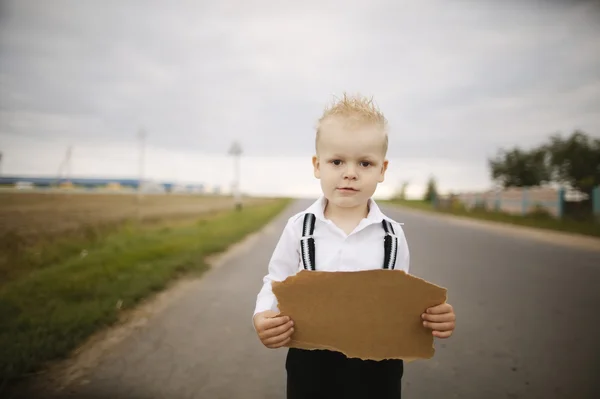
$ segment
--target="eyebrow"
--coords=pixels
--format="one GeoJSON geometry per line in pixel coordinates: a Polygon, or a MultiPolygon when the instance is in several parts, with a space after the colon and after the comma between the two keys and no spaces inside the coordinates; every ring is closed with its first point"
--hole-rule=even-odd
{"type": "MultiPolygon", "coordinates": [[[[373,155],[364,155],[357,157],[357,159],[362,162],[363,161],[368,161],[375,164],[380,162],[377,156],[373,155]]],[[[340,154],[334,154],[326,158],[332,160],[336,159],[345,158],[347,158],[346,157],[340,154]]]]}
{"type": "MultiPolygon", "coordinates": [[[[369,159],[373,159],[378,157],[374,154],[369,154],[367,155],[361,155],[356,158],[369,159]]],[[[343,158],[347,156],[337,153],[335,153],[330,156],[332,158],[343,158]]]]}

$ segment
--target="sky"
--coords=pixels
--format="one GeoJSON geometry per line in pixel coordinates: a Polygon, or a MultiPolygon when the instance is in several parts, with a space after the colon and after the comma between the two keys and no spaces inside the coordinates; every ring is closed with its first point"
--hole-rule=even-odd
{"type": "Polygon", "coordinates": [[[578,128],[595,137],[600,137],[600,7],[596,1],[491,1],[307,0],[300,2],[240,1],[36,1],[0,1],[0,146],[2,175],[56,176],[70,146],[72,176],[137,178],[140,174],[140,129],[146,133],[143,177],[150,179],[228,187],[234,178],[233,160],[227,153],[233,141],[241,143],[241,190],[251,195],[319,196],[320,184],[313,176],[311,158],[314,152],[314,127],[325,106],[344,92],[372,96],[390,123],[389,168],[385,179],[375,196],[388,197],[407,181],[409,196],[421,196],[429,176],[435,176],[441,192],[484,190],[492,185],[487,160],[501,148],[537,146],[554,133],[568,134],[578,128]]]}

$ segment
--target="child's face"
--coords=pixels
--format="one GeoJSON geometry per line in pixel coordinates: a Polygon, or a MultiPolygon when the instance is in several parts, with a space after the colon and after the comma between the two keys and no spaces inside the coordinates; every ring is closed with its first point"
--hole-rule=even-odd
{"type": "Polygon", "coordinates": [[[352,207],[364,205],[374,193],[379,183],[384,181],[384,177],[388,162],[385,158],[384,148],[385,138],[384,132],[374,126],[359,127],[351,129],[344,128],[341,124],[330,123],[322,130],[317,145],[317,154],[313,159],[314,173],[316,178],[320,179],[323,192],[326,198],[336,206],[345,207],[352,207]]]}

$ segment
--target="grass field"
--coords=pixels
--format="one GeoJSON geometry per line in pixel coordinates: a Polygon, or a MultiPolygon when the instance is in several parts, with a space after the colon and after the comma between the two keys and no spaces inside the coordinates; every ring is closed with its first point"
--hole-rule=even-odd
{"type": "MultiPolygon", "coordinates": [[[[10,277],[0,283],[0,388],[3,381],[11,382],[39,369],[45,362],[65,356],[96,331],[117,321],[120,313],[165,287],[178,276],[191,273],[201,273],[207,268],[204,259],[209,255],[222,251],[248,234],[260,228],[282,211],[289,201],[284,199],[259,199],[249,201],[242,211],[234,211],[228,199],[179,198],[167,197],[148,200],[149,207],[155,209],[153,221],[145,223],[131,223],[125,218],[115,218],[117,204],[126,199],[105,199],[90,198],[96,213],[103,209],[113,222],[110,228],[89,236],[73,234],[63,228],[49,242],[39,239],[42,235],[29,235],[38,238],[22,246],[5,266],[20,269],[18,273],[4,273],[10,277]],[[190,213],[184,217],[175,208],[187,201],[190,213]],[[159,203],[165,208],[165,215],[157,211],[159,203]]],[[[23,196],[23,209],[37,209],[38,214],[43,215],[44,204],[35,201],[32,197],[23,196]]],[[[45,221],[62,219],[53,205],[46,208],[45,221]]],[[[83,198],[63,199],[77,205],[80,216],[85,214],[86,205],[83,198]]],[[[90,220],[105,223],[95,212],[88,220],[78,219],[85,225],[91,225],[90,220]]],[[[17,200],[2,198],[6,202],[13,201],[13,209],[18,209],[17,200]]],[[[27,215],[27,224],[35,225],[31,215],[27,215]]],[[[60,213],[69,213],[69,207],[62,206],[60,213]]],[[[12,218],[4,215],[6,221],[12,218]]]]}
{"type": "MultiPolygon", "coordinates": [[[[0,237],[10,233],[15,233],[27,239],[35,239],[40,236],[76,231],[92,226],[117,224],[124,221],[141,219],[145,221],[180,218],[221,209],[233,208],[234,204],[232,197],[170,194],[166,195],[145,195],[139,203],[136,194],[93,194],[26,192],[0,192],[0,237]]],[[[251,205],[265,200],[258,198],[247,198],[244,203],[251,205]]]]}
{"type": "MultiPolygon", "coordinates": [[[[184,221],[225,209],[233,209],[235,203],[231,197],[188,195],[146,195],[139,203],[136,194],[79,194],[24,192],[2,193],[0,195],[0,285],[21,275],[55,262],[65,254],[79,253],[92,243],[118,228],[127,225],[148,225],[177,220],[184,221]]],[[[271,200],[258,198],[247,198],[244,202],[246,206],[250,206],[265,203],[271,200]]]]}
{"type": "Polygon", "coordinates": [[[435,209],[431,203],[418,200],[393,200],[386,203],[432,212],[447,214],[496,222],[543,229],[579,234],[596,237],[600,237],[600,223],[591,220],[586,222],[572,220],[567,218],[560,220],[555,219],[547,215],[531,215],[521,216],[479,209],[467,210],[463,208],[443,209],[435,209]]]}

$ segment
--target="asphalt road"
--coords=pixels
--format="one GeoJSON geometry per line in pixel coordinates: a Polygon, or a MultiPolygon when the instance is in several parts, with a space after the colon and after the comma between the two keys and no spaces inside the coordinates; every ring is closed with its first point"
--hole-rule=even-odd
{"type": "MultiPolygon", "coordinates": [[[[383,207],[394,219],[403,222],[411,251],[411,273],[448,288],[448,300],[457,312],[457,329],[453,338],[437,341],[435,358],[425,361],[417,361],[406,365],[403,398],[600,398],[600,251],[589,251],[535,241],[487,228],[468,226],[427,215],[383,207]]],[[[225,264],[205,274],[187,293],[150,321],[146,327],[123,341],[103,356],[100,364],[60,394],[60,398],[118,399],[183,398],[285,398],[284,350],[270,350],[263,347],[255,337],[251,322],[255,299],[270,256],[287,217],[311,203],[305,201],[296,203],[276,220],[251,247],[245,248],[225,264]]]]}

